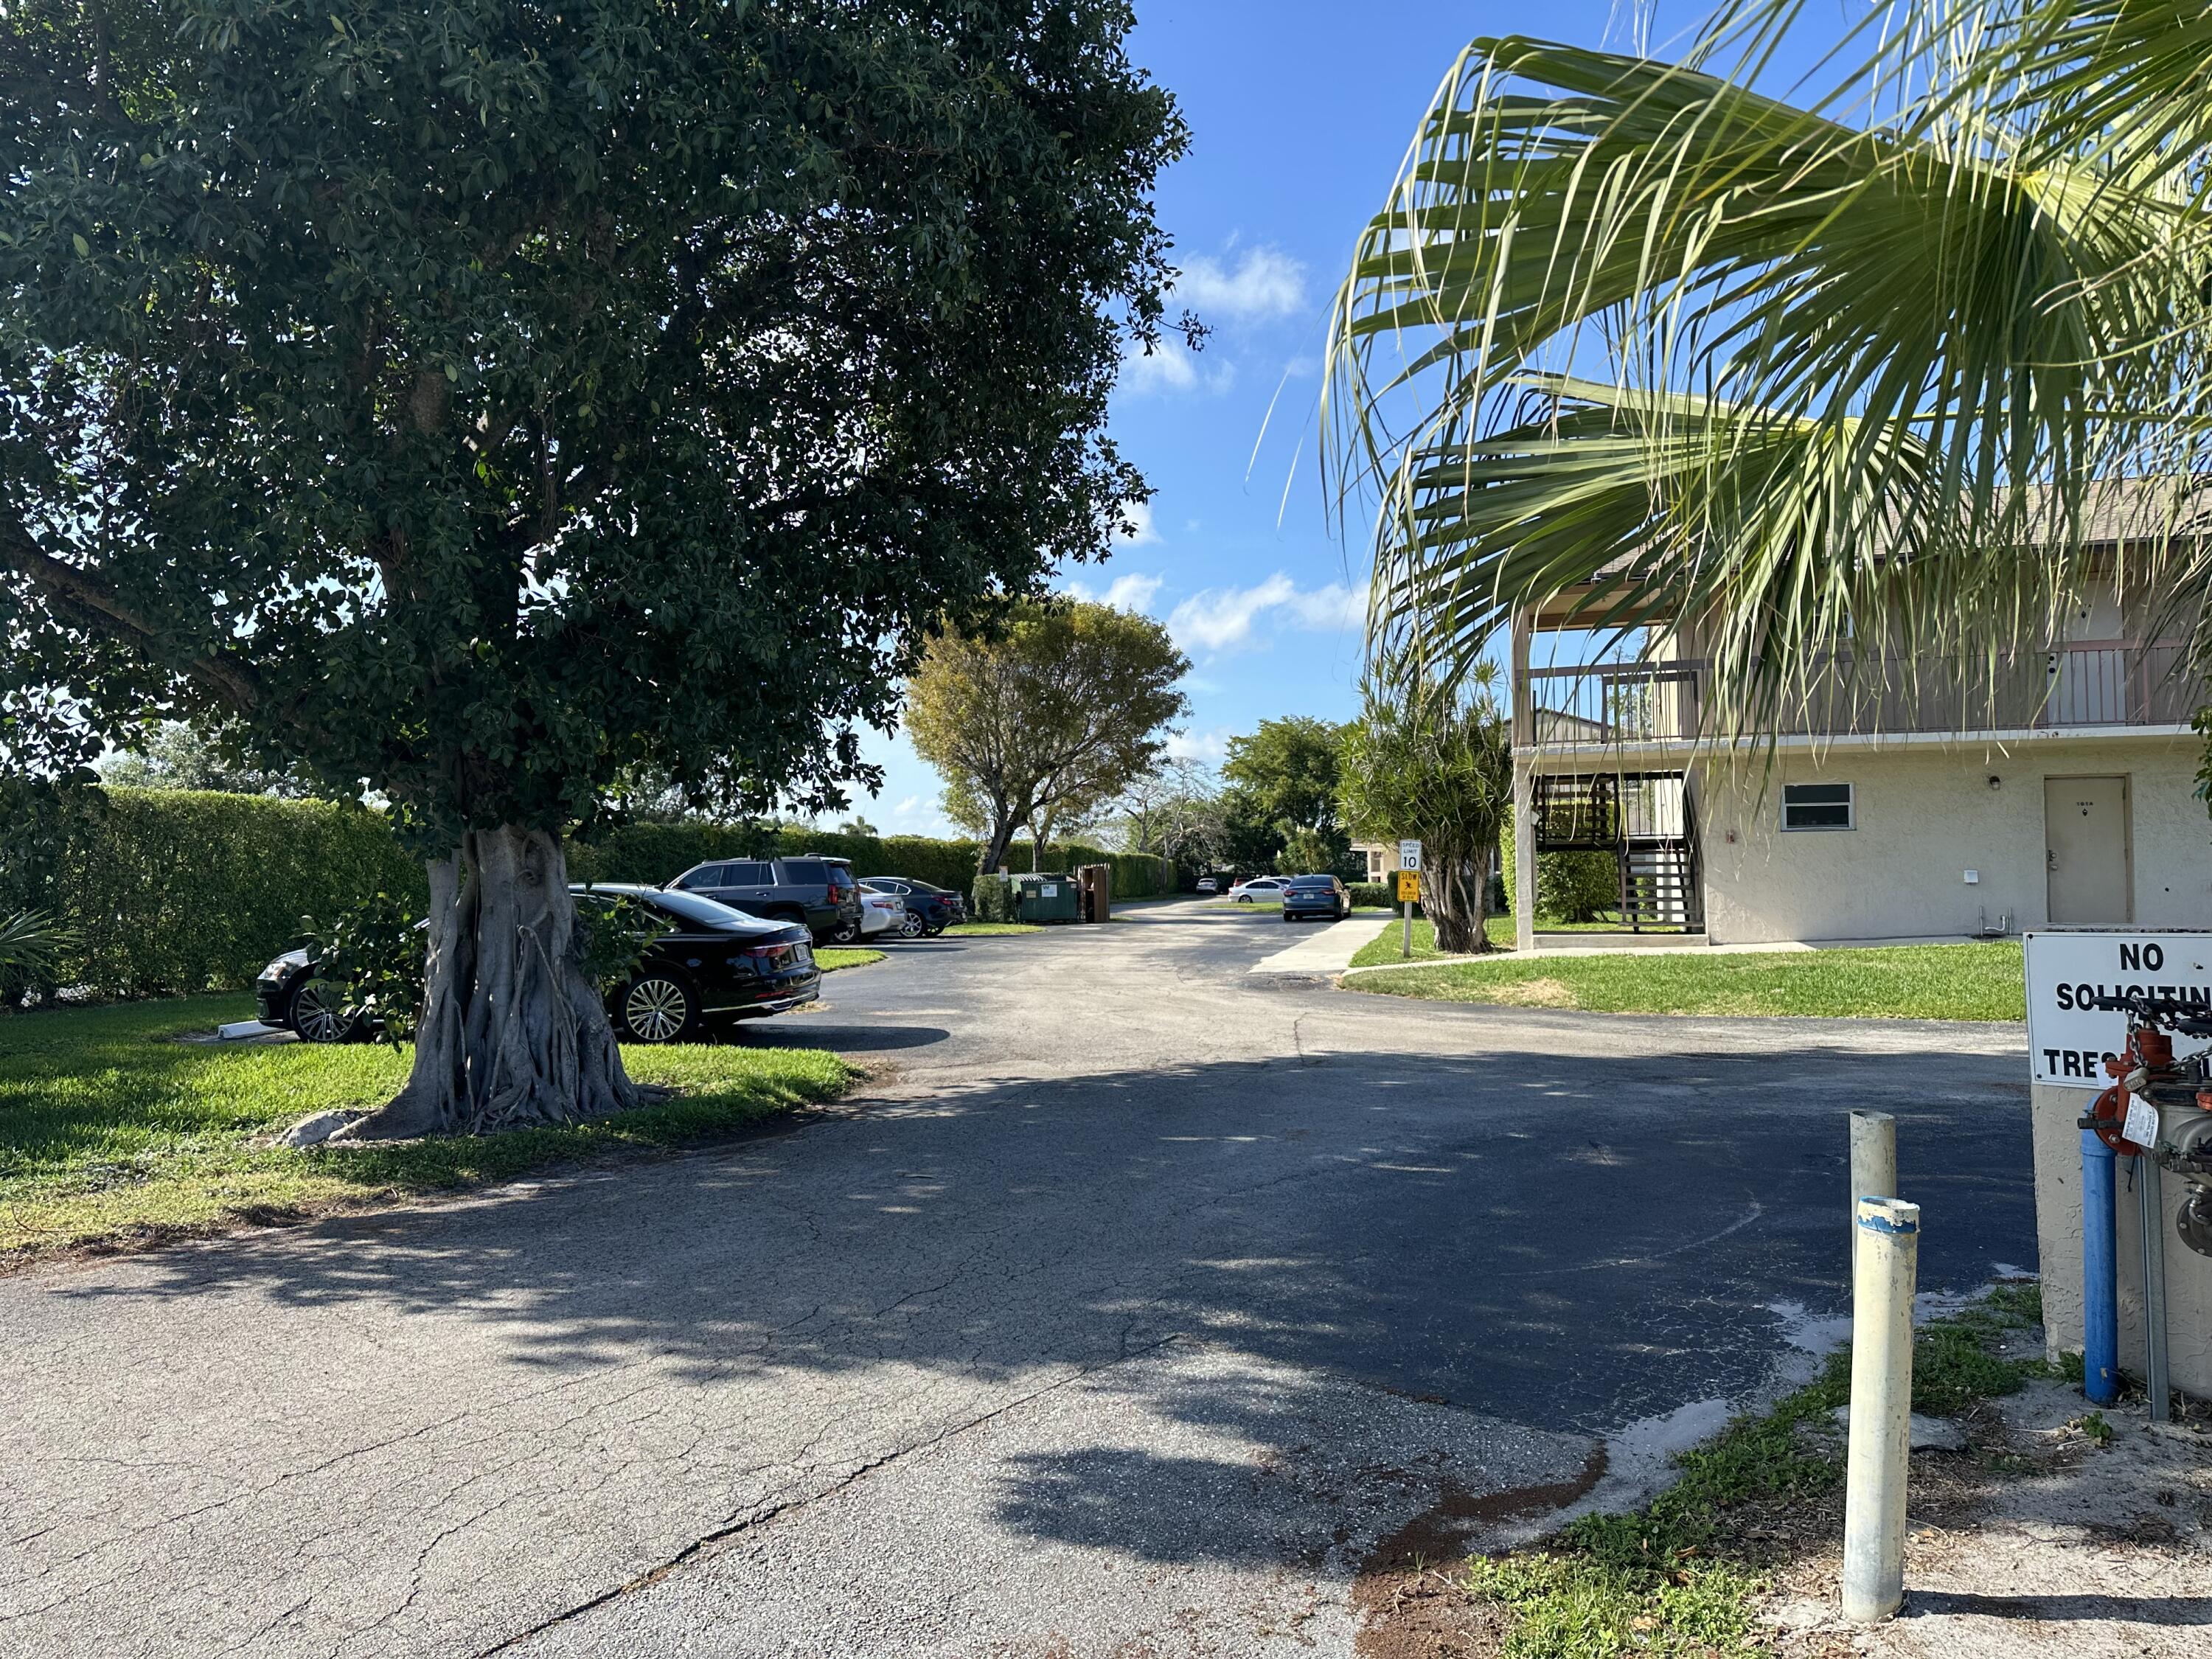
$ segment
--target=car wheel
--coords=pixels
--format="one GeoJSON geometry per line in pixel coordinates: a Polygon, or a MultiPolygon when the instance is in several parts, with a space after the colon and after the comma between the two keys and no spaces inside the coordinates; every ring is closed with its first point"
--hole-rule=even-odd
{"type": "Polygon", "coordinates": [[[902,938],[909,940],[918,939],[925,936],[928,930],[922,918],[913,911],[908,911],[902,917],[897,931],[902,938]]]}
{"type": "Polygon", "coordinates": [[[348,988],[338,981],[312,976],[299,986],[292,998],[289,1022],[298,1038],[306,1042],[332,1043],[346,1042],[354,1036],[359,1021],[348,1016],[345,1008],[348,988]]]}
{"type": "Polygon", "coordinates": [[[673,1042],[689,1035],[697,1022],[696,1004],[687,987],[669,975],[655,974],[635,979],[623,994],[620,1012],[623,1031],[634,1041],[653,1043],[673,1042]]]}
{"type": "Polygon", "coordinates": [[[850,945],[857,943],[862,937],[861,927],[858,921],[842,921],[829,933],[830,941],[840,945],[850,945]]]}

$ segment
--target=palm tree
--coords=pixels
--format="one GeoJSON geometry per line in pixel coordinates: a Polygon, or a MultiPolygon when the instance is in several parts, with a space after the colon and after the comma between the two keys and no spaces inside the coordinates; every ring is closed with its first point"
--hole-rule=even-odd
{"type": "Polygon", "coordinates": [[[2024,69],[2042,41],[2082,52],[2055,1],[1941,57],[1891,49],[1841,77],[1846,93],[1805,107],[1756,93],[1710,67],[1732,42],[1739,76],[1753,73],[1794,7],[1777,1],[1717,26],[1680,65],[1520,39],[1475,41],[1440,87],[1384,210],[1369,226],[1334,313],[1327,427],[1340,501],[1376,500],[1373,632],[1381,647],[1461,674],[1516,607],[1562,597],[1589,628],[1693,630],[1712,670],[1707,706],[1723,737],[1771,731],[1854,639],[1879,635],[1907,662],[1998,652],[2045,632],[2083,584],[2089,516],[2107,515],[2121,480],[2149,550],[2126,574],[2154,618],[2203,636],[2203,554],[2174,536],[2202,467],[2208,220],[2193,198],[2202,171],[2167,155],[2191,128],[2176,105],[2140,143],[2067,130],[2107,110],[2087,72],[2024,69]]]}

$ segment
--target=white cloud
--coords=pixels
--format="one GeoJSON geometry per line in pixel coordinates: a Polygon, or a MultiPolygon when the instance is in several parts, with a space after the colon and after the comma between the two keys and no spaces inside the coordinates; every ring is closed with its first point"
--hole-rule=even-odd
{"type": "Polygon", "coordinates": [[[1183,732],[1172,733],[1167,740],[1167,751],[1171,758],[1214,762],[1225,758],[1227,739],[1232,734],[1225,728],[1218,728],[1203,733],[1183,732]]]}
{"type": "Polygon", "coordinates": [[[1304,269],[1299,262],[1270,246],[1250,248],[1232,269],[1206,256],[1196,256],[1183,266],[1168,297],[1170,303],[1189,306],[1204,320],[1211,320],[1208,313],[1243,321],[1285,316],[1298,312],[1305,304],[1304,269]]]}
{"type": "Polygon", "coordinates": [[[1204,361],[1172,331],[1158,342],[1149,352],[1133,343],[1123,351],[1121,388],[1138,392],[1184,392],[1200,389],[1215,394],[1228,390],[1235,381],[1235,364],[1220,359],[1204,361]]]}
{"type": "MultiPolygon", "coordinates": [[[[1202,254],[1186,262],[1165,296],[1170,322],[1186,307],[1208,325],[1261,322],[1297,314],[1307,307],[1304,266],[1277,248],[1261,246],[1249,249],[1231,264],[1202,254]]],[[[1225,392],[1237,380],[1237,362],[1215,352],[1195,352],[1170,327],[1148,352],[1133,343],[1124,353],[1121,386],[1132,392],[1225,392]]]]}
{"type": "Polygon", "coordinates": [[[1176,605],[1167,623],[1180,645],[1223,652],[1249,641],[1259,620],[1273,612],[1291,627],[1325,631],[1356,625],[1364,620],[1366,594],[1337,582],[1301,591],[1288,575],[1279,573],[1250,587],[1206,590],[1176,605]]]}
{"type": "Polygon", "coordinates": [[[1101,592],[1079,578],[1066,580],[1063,590],[1078,599],[1102,603],[1126,611],[1146,611],[1164,584],[1163,577],[1132,571],[1118,576],[1101,592]]]}
{"type": "Polygon", "coordinates": [[[919,793],[905,795],[886,811],[882,826],[885,833],[941,836],[957,834],[934,798],[919,793]]]}
{"type": "Polygon", "coordinates": [[[1152,508],[1149,501],[1130,501],[1123,504],[1123,510],[1133,529],[1117,533],[1115,539],[1118,544],[1133,546],[1157,544],[1162,539],[1156,527],[1152,508]]]}

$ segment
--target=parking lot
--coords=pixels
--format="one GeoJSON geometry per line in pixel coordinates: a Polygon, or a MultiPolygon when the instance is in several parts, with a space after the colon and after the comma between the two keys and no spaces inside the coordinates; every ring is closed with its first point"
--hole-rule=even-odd
{"type": "Polygon", "coordinates": [[[1115,923],[1014,938],[913,942],[741,1040],[826,1045],[874,1069],[860,1096],[792,1127],[714,1152],[538,1181],[468,1200],[21,1275],[0,1284],[0,1379],[19,1408],[0,1430],[15,1541],[0,1593],[11,1646],[41,1654],[808,1653],[991,1651],[1349,1652],[1360,1564],[1382,1539],[1419,1522],[1473,1536],[1649,1473],[1663,1446],[1769,1385],[1841,1308],[1843,1111],[1871,1105],[1899,1115],[1903,1186],[1925,1209],[1923,1286],[1964,1288],[2034,1257],[2023,1058],[2012,1028],[1641,1018],[1404,1003],[1246,970],[1285,942],[1279,920],[1188,902],[1128,908],[1115,923]]]}

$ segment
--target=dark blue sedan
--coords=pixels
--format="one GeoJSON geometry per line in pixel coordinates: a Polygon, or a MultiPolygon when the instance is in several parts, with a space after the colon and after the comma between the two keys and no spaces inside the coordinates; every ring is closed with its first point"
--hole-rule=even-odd
{"type": "Polygon", "coordinates": [[[1348,892],[1343,882],[1334,875],[1306,875],[1292,878],[1285,886],[1282,895],[1282,915],[1286,923],[1316,917],[1334,921],[1348,916],[1351,907],[1348,892]]]}

